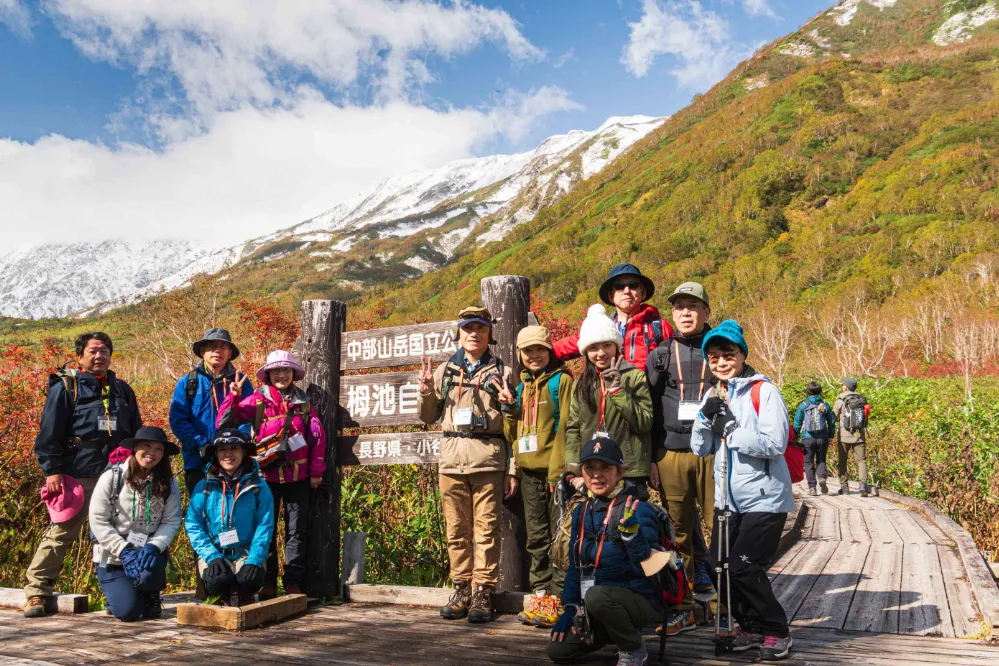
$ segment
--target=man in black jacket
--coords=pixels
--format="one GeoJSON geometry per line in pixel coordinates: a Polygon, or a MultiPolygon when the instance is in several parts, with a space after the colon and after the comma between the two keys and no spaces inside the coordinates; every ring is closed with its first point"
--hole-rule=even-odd
{"type": "MultiPolygon", "coordinates": [[[[712,588],[706,560],[708,554],[700,523],[698,503],[708,525],[712,525],[714,506],[713,456],[699,457],[690,449],[691,429],[702,399],[712,385],[713,378],[701,351],[701,342],[709,327],[707,322],[710,315],[708,296],[702,285],[690,281],[679,286],[670,297],[676,334],[649,354],[646,370],[653,399],[653,446],[656,463],[653,467],[653,481],[658,479],[664,501],[676,527],[678,544],[685,559],[685,569],[697,592],[710,592],[712,588]]],[[[670,614],[664,632],[672,634],[694,628],[693,599],[688,599],[681,608],[670,614]]]]}
{"type": "Polygon", "coordinates": [[[133,390],[109,370],[113,348],[111,338],[104,333],[94,332],[81,334],[74,343],[80,371],[63,371],[50,377],[50,386],[34,448],[36,456],[45,475],[45,484],[50,494],[61,493],[66,476],[74,478],[84,490],[84,507],[68,521],[50,525],[45,532],[26,573],[25,593],[27,600],[24,612],[25,617],[45,616],[47,598],[53,594],[53,585],[62,567],[67,550],[76,541],[89,510],[89,503],[97,479],[107,467],[109,454],[121,441],[132,437],[142,424],[139,410],[133,390]]]}

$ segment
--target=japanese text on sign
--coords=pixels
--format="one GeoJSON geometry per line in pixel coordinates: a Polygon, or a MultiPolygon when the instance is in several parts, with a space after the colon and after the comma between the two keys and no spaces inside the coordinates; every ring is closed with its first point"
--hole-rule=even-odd
{"type": "Polygon", "coordinates": [[[355,419],[378,415],[387,416],[399,414],[416,414],[419,391],[419,385],[409,382],[399,386],[388,384],[353,385],[348,387],[348,399],[346,407],[349,414],[355,419]]]}
{"type": "Polygon", "coordinates": [[[420,439],[413,442],[403,442],[399,440],[375,441],[362,441],[359,445],[357,456],[359,460],[400,458],[405,455],[416,455],[422,457],[439,457],[440,439],[420,439]]]}
{"type": "Polygon", "coordinates": [[[370,337],[348,342],[346,346],[347,358],[352,362],[391,359],[406,359],[410,357],[419,357],[423,355],[446,354],[454,353],[457,349],[452,329],[440,332],[403,334],[394,336],[370,337]]]}

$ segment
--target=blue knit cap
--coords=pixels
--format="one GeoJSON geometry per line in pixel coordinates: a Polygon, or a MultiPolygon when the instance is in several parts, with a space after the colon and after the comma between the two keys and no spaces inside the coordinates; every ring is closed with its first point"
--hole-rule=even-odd
{"type": "Polygon", "coordinates": [[[721,322],[716,326],[710,329],[704,336],[702,343],[702,355],[707,359],[706,351],[711,340],[715,338],[723,338],[738,346],[748,358],[748,346],[744,336],[743,329],[735,320],[728,319],[721,322]]]}

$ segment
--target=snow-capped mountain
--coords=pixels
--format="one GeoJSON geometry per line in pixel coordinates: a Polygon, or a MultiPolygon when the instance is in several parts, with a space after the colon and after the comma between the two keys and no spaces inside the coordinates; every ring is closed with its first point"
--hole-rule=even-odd
{"type": "MultiPolygon", "coordinates": [[[[636,116],[610,118],[593,132],[575,130],[548,138],[531,152],[459,160],[434,169],[392,177],[306,221],[220,251],[198,251],[182,241],[166,241],[141,245],[122,242],[41,246],[0,257],[0,315],[23,317],[65,316],[72,313],[102,311],[143,300],[158,293],[184,286],[196,274],[217,272],[247,262],[270,262],[309,249],[308,256],[316,258],[309,271],[331,271],[337,258],[345,259],[359,242],[382,262],[393,262],[402,269],[393,275],[414,276],[444,264],[464,242],[480,245],[500,238],[517,224],[530,220],[541,207],[554,203],[579,182],[592,176],[666,119],[636,116]],[[422,232],[417,248],[398,248],[396,243],[422,232]]],[[[368,266],[377,273],[380,266],[368,266]]]]}

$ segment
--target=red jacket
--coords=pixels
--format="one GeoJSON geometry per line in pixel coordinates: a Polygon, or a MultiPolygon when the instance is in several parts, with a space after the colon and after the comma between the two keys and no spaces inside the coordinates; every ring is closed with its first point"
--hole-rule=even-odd
{"type": "MultiPolygon", "coordinates": [[[[663,341],[674,337],[674,332],[669,323],[663,320],[657,308],[644,302],[629,319],[626,326],[623,351],[625,360],[644,371],[648,354],[663,341]]],[[[553,345],[556,357],[562,360],[568,360],[580,356],[578,345],[579,335],[575,334],[557,341],[553,345]]],[[[613,321],[617,322],[617,311],[610,316],[613,321]]]]}

